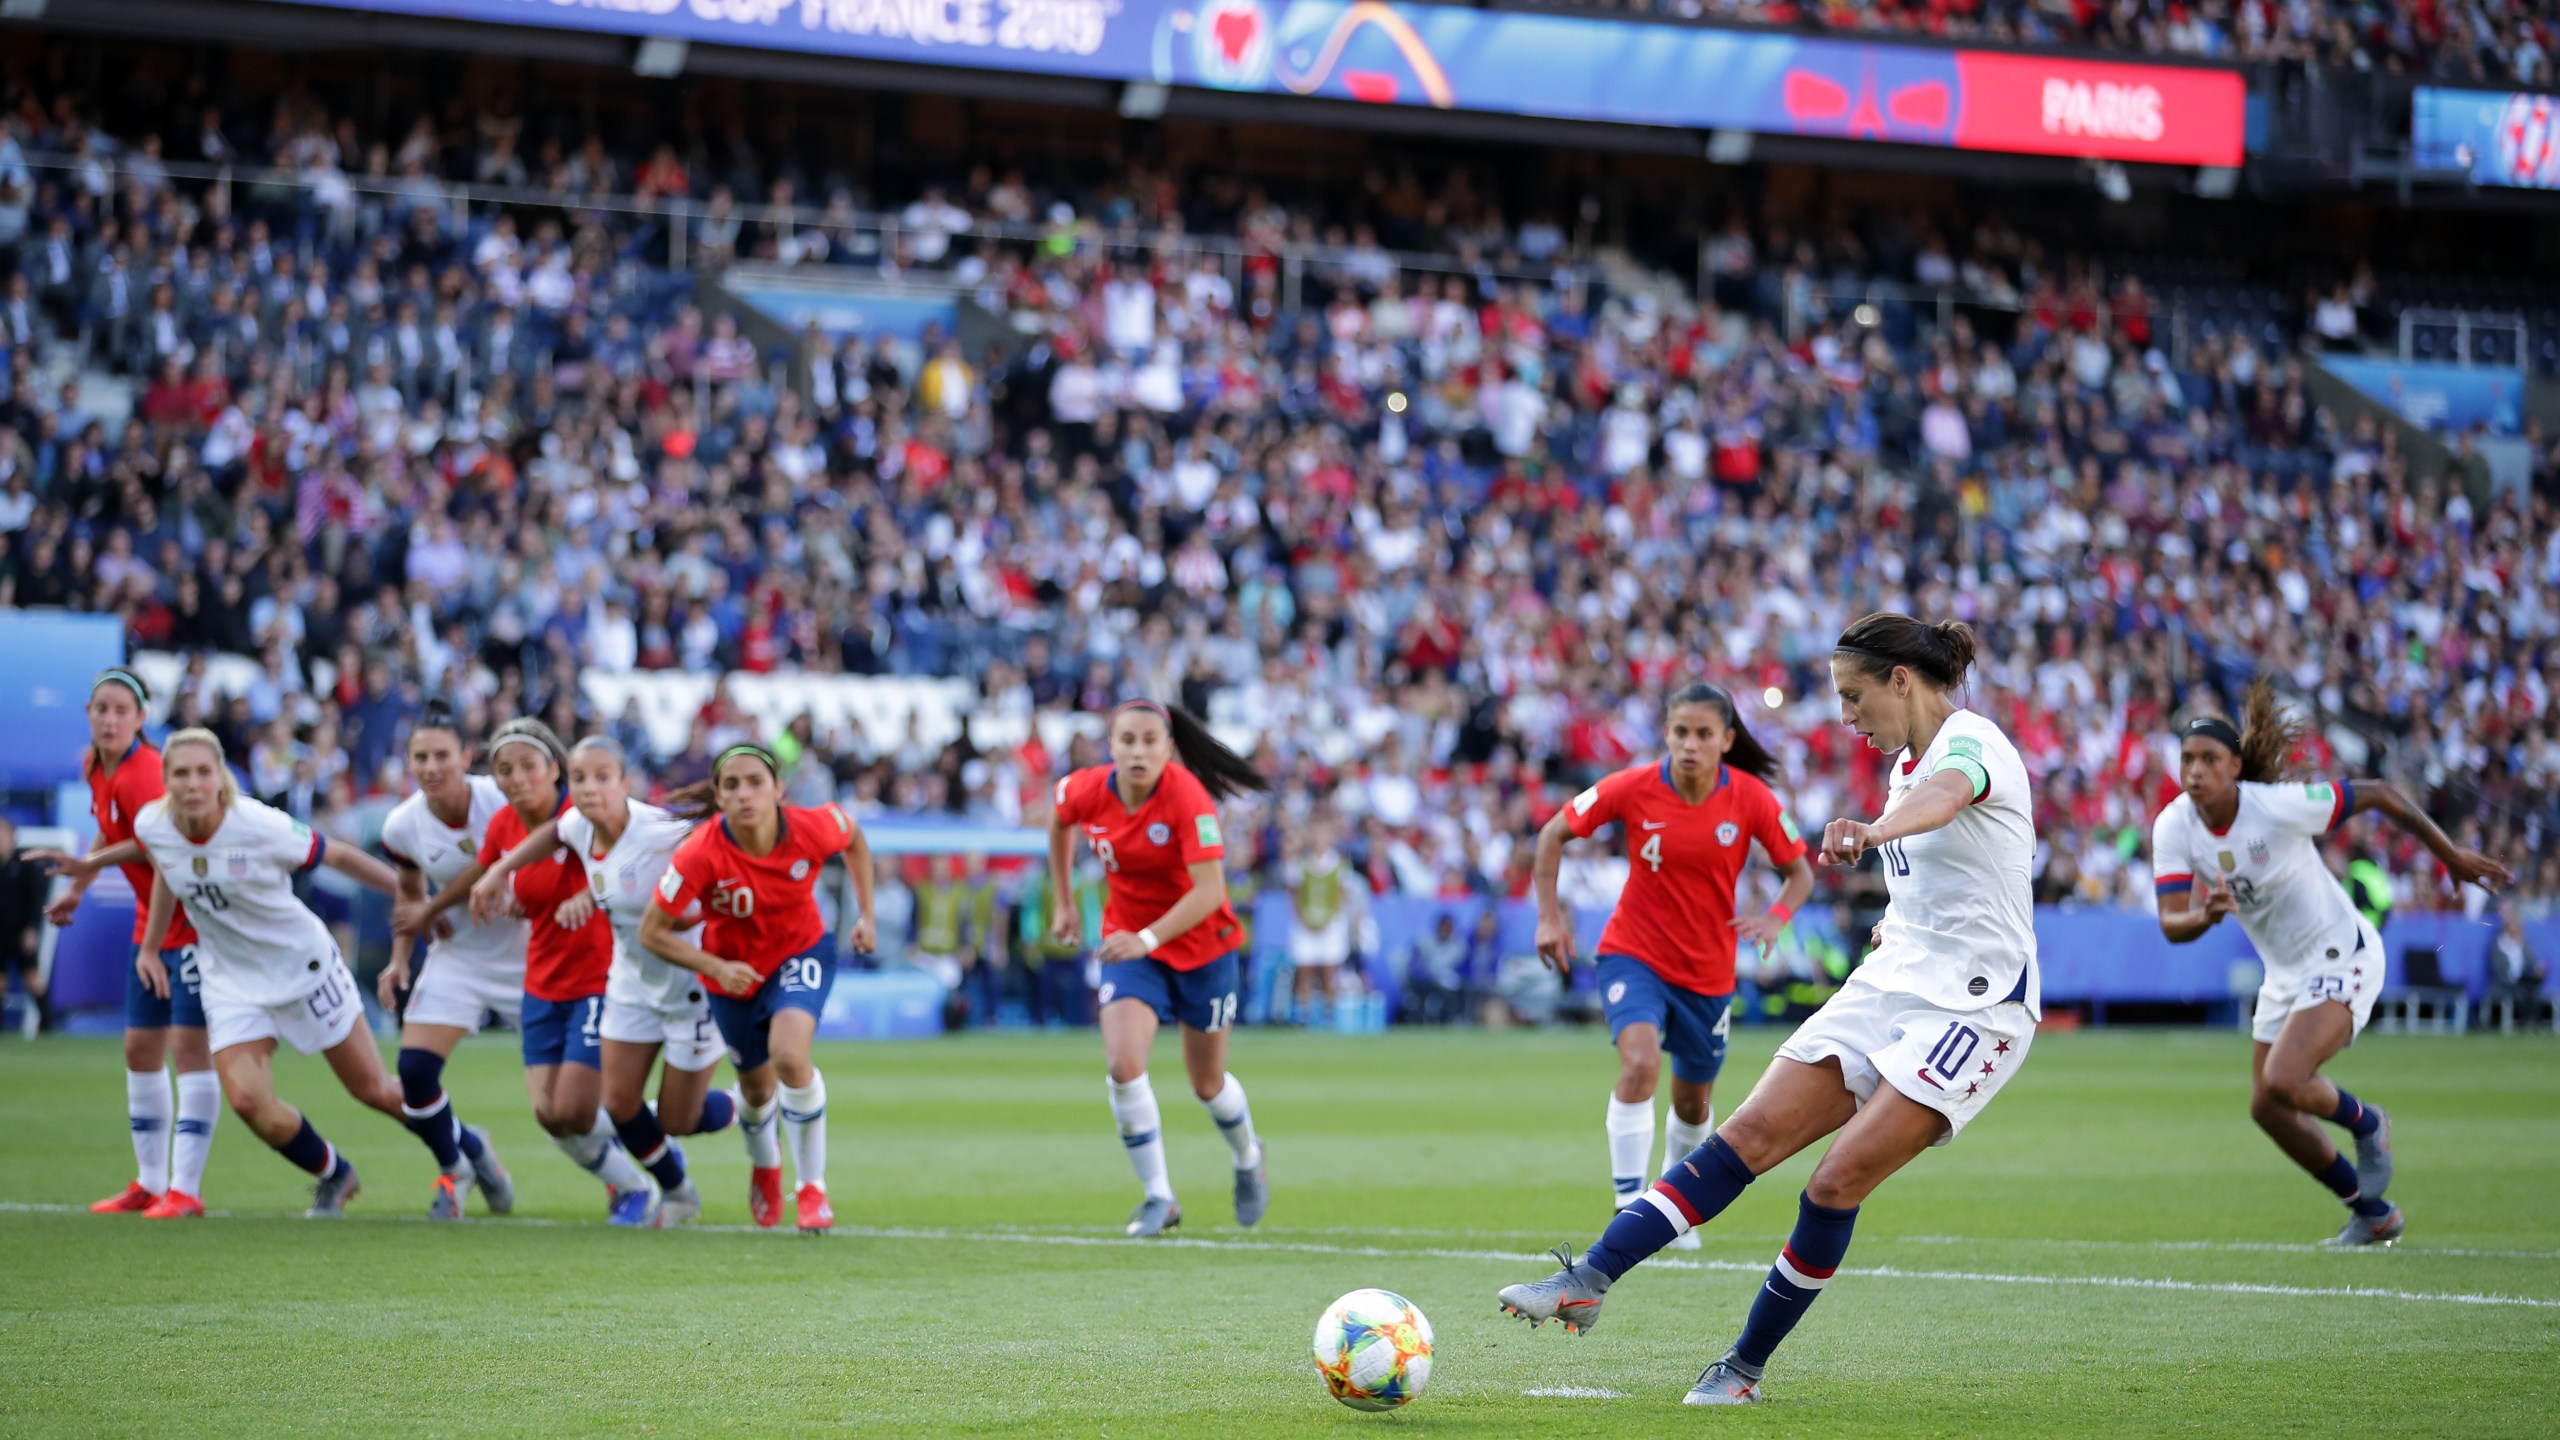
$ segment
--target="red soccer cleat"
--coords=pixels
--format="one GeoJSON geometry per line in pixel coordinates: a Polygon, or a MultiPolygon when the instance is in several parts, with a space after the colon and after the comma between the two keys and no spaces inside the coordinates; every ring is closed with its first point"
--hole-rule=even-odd
{"type": "Polygon", "coordinates": [[[751,1171],[749,1203],[752,1218],[758,1227],[771,1228],[778,1226],[783,1212],[781,1171],[779,1167],[754,1167],[751,1171]]]}
{"type": "Polygon", "coordinates": [[[822,1235],[831,1230],[834,1218],[827,1194],[823,1189],[814,1184],[803,1184],[796,1193],[797,1223],[799,1231],[805,1235],[822,1235]]]}
{"type": "Polygon", "coordinates": [[[168,1219],[202,1217],[207,1213],[200,1199],[172,1187],[141,1213],[145,1219],[168,1219]]]}
{"type": "Polygon", "coordinates": [[[90,1208],[92,1214],[111,1214],[142,1213],[151,1208],[160,1198],[137,1182],[130,1182],[126,1188],[116,1195],[94,1203],[90,1208]]]}

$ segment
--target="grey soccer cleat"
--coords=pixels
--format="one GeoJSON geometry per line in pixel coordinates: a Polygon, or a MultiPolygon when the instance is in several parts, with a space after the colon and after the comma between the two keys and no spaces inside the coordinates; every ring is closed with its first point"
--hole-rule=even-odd
{"type": "Polygon", "coordinates": [[[1683,1405],[1698,1406],[1748,1405],[1760,1403],[1759,1381],[1744,1374],[1729,1357],[1711,1363],[1684,1397],[1683,1405]]]}
{"type": "Polygon", "coordinates": [[[1131,1238],[1146,1238],[1164,1235],[1178,1227],[1181,1214],[1178,1203],[1170,1197],[1160,1198],[1149,1196],[1141,1202],[1124,1226],[1124,1233],[1131,1238]]]}
{"type": "Polygon", "coordinates": [[[1570,1332],[1582,1333],[1596,1324],[1602,1301],[1612,1282],[1561,1247],[1553,1252],[1564,1267],[1543,1281],[1506,1287],[1497,1294],[1502,1311],[1528,1321],[1534,1327],[1551,1319],[1560,1321],[1570,1332]]]}
{"type": "Polygon", "coordinates": [[[482,1154],[478,1160],[470,1162],[475,1172],[474,1180],[490,1213],[498,1215],[511,1214],[516,1198],[511,1176],[500,1160],[485,1131],[474,1126],[465,1128],[481,1142],[482,1154]]]}
{"type": "Polygon", "coordinates": [[[1234,1173],[1234,1205],[1236,1222],[1241,1227],[1250,1229],[1265,1215],[1268,1205],[1268,1188],[1267,1171],[1263,1165],[1258,1164],[1250,1169],[1237,1169],[1234,1173]]]}
{"type": "Polygon", "coordinates": [[[2397,1244],[2405,1230],[2405,1214],[2396,1204],[2386,1215],[2379,1217],[2352,1215],[2345,1227],[2335,1236],[2319,1243],[2327,1248],[2389,1247],[2397,1244]]]}
{"type": "Polygon", "coordinates": [[[2383,1197],[2392,1179],[2394,1168],[2394,1156],[2391,1141],[2391,1120],[2388,1112],[2376,1105],[2373,1110],[2379,1122],[2372,1134],[2355,1138],[2355,1166],[2360,1196],[2378,1199],[2383,1197]]]}
{"type": "Polygon", "coordinates": [[[428,1219],[442,1221],[457,1221],[465,1218],[464,1198],[473,1183],[474,1169],[469,1159],[461,1159],[454,1169],[441,1172],[433,1183],[428,1219]]]}
{"type": "Polygon", "coordinates": [[[681,1184],[663,1194],[656,1224],[661,1227],[670,1227],[691,1221],[701,1213],[703,1199],[690,1176],[681,1184]]]}
{"type": "Polygon", "coordinates": [[[307,1218],[342,1218],[346,1204],[360,1194],[361,1186],[356,1167],[342,1156],[330,1174],[318,1180],[313,1189],[313,1203],[305,1212],[307,1218]]]}

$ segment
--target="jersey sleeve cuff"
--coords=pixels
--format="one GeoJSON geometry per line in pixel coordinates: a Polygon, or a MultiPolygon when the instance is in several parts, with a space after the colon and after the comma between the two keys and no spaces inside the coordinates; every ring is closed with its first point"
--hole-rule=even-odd
{"type": "Polygon", "coordinates": [[[327,843],[325,835],[315,829],[312,833],[312,843],[309,853],[301,864],[296,867],[297,873],[307,872],[319,865],[325,856],[327,843]]]}
{"type": "Polygon", "coordinates": [[[2160,896],[2190,892],[2194,886],[2192,872],[2186,873],[2160,875],[2155,877],[2155,893],[2160,896]]]}
{"type": "Polygon", "coordinates": [[[2334,780],[2335,799],[2333,813],[2326,827],[2328,831],[2336,831],[2355,813],[2354,793],[2351,781],[2342,776],[2334,780]]]}
{"type": "Polygon", "coordinates": [[[1964,776],[1970,784],[1970,800],[1977,801],[1988,795],[1991,781],[1986,768],[1972,757],[1952,755],[1944,758],[1933,768],[1932,775],[1952,772],[1964,776]]]}

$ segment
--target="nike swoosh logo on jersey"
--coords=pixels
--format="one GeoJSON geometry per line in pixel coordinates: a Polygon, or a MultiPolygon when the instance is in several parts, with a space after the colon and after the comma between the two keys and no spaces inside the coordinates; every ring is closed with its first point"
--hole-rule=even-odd
{"type": "Polygon", "coordinates": [[[1667,822],[1651,822],[1642,822],[1642,828],[1647,831],[1659,830],[1666,827],[1667,822]]]}
{"type": "Polygon", "coordinates": [[[1104,835],[1108,833],[1110,828],[1106,825],[1087,825],[1088,833],[1094,835],[1104,835]]]}

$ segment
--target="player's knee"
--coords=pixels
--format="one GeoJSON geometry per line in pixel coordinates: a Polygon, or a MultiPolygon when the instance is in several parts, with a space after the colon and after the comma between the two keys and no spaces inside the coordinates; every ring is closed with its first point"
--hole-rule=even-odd
{"type": "Polygon", "coordinates": [[[2270,1076],[2267,1087],[2283,1105],[2297,1112],[2314,1112],[2320,1108],[2318,1091],[2320,1087],[2317,1075],[2279,1077],[2270,1076]]]}
{"type": "Polygon", "coordinates": [[[773,1071],[781,1085],[796,1089],[807,1087],[815,1074],[815,1067],[807,1055],[778,1054],[773,1058],[773,1071]]]}
{"type": "Polygon", "coordinates": [[[2292,1108],[2266,1085],[2262,1083],[2252,1089],[2249,1104],[2249,1113],[2254,1122],[2264,1128],[2271,1128],[2289,1118],[2292,1108]]]}
{"type": "Polygon", "coordinates": [[[1671,1103],[1671,1111],[1682,1123],[1693,1126],[1703,1125],[1712,1113],[1712,1104],[1708,1098],[1685,1098],[1675,1093],[1671,1103]]]}
{"type": "Polygon", "coordinates": [[[169,1053],[172,1065],[180,1074],[207,1071],[213,1069],[210,1049],[205,1031],[200,1028],[172,1028],[170,1035],[169,1053]]]}
{"type": "Polygon", "coordinates": [[[1717,1129],[1715,1136],[1756,1174],[1766,1171],[1777,1160],[1778,1138],[1755,1111],[1746,1106],[1717,1129]]]}
{"type": "Polygon", "coordinates": [[[1860,1205],[1874,1186],[1845,1167],[1835,1170],[1826,1165],[1818,1168],[1809,1179],[1804,1194],[1816,1205],[1834,1209],[1849,1209],[1860,1205]]]}
{"type": "Polygon", "coordinates": [[[126,1068],[131,1071],[154,1071],[162,1067],[167,1047],[166,1032],[158,1030],[126,1030],[123,1045],[126,1068]]]}

